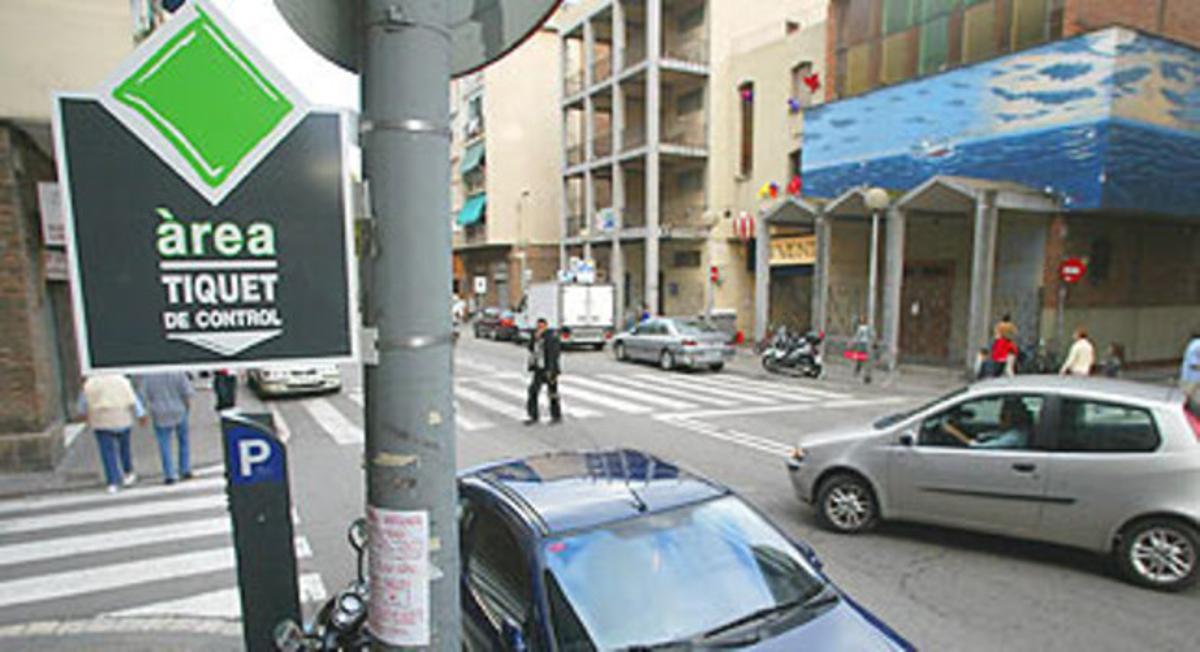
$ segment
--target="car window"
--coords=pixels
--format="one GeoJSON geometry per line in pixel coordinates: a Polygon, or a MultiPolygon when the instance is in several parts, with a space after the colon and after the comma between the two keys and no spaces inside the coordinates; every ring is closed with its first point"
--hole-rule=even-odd
{"type": "Polygon", "coordinates": [[[650,326],[649,324],[643,323],[635,327],[632,332],[633,335],[644,335],[648,334],[650,326]]]}
{"type": "Polygon", "coordinates": [[[716,328],[709,324],[699,321],[683,321],[679,322],[675,322],[676,329],[680,334],[687,335],[698,335],[702,334],[715,333],[719,332],[716,328]]]}
{"type": "Polygon", "coordinates": [[[1062,451],[1081,452],[1149,452],[1158,448],[1160,440],[1153,416],[1145,409],[1115,403],[1073,399],[1063,399],[1061,425],[1058,435],[1058,449],[1062,451]]]}
{"type": "Polygon", "coordinates": [[[487,616],[496,632],[500,632],[506,618],[525,631],[531,620],[532,592],[529,569],[515,535],[499,515],[490,509],[474,508],[469,517],[469,545],[466,550],[466,569],[468,586],[473,596],[487,616]]]}
{"type": "Polygon", "coordinates": [[[919,436],[919,446],[984,449],[1019,450],[1033,448],[1033,439],[1040,423],[1044,398],[1037,395],[1004,394],[965,401],[926,419],[922,423],[919,436]]]}

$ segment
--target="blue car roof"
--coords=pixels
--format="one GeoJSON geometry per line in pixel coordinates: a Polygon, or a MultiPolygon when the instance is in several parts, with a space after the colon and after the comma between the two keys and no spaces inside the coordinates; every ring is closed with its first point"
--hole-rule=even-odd
{"type": "Polygon", "coordinates": [[[476,479],[503,496],[534,521],[544,536],[557,534],[662,511],[731,493],[727,488],[684,470],[655,456],[631,449],[549,453],[476,467],[460,473],[460,479],[476,479]]]}

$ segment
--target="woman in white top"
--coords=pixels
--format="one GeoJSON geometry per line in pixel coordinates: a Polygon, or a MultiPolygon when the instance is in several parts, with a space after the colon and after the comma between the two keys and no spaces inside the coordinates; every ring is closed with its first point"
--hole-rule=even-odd
{"type": "Polygon", "coordinates": [[[1084,327],[1078,327],[1074,333],[1075,339],[1060,370],[1060,375],[1089,376],[1095,360],[1095,350],[1084,327]]]}

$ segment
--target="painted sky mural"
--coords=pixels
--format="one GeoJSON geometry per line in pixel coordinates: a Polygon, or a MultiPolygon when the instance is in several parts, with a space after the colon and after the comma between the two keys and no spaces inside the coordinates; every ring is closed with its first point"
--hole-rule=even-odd
{"type": "Polygon", "coordinates": [[[1195,214],[1200,203],[1200,52],[1123,28],[1111,28],[814,108],[806,111],[803,168],[806,195],[832,197],[862,183],[900,190],[911,188],[940,173],[1013,181],[1059,195],[1068,210],[1106,209],[1195,214]]]}

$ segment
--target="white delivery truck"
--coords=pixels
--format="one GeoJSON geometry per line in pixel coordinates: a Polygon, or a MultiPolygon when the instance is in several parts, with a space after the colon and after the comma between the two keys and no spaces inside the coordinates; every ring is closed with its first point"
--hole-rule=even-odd
{"type": "Polygon", "coordinates": [[[560,282],[533,283],[529,288],[520,316],[521,340],[527,341],[539,318],[546,318],[550,327],[561,331],[564,345],[589,346],[599,350],[614,333],[615,305],[615,289],[613,285],[560,282]]]}

